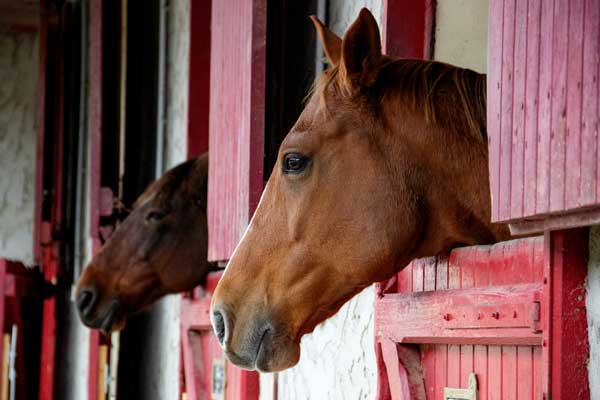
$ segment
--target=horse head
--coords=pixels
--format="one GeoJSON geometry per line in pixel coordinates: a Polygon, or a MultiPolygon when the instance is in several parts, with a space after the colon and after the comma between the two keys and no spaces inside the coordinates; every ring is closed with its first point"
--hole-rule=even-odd
{"type": "Polygon", "coordinates": [[[140,310],[168,293],[175,293],[193,289],[205,276],[209,269],[207,261],[207,219],[206,215],[208,156],[204,155],[197,159],[188,161],[172,169],[151,185],[146,190],[137,200],[130,215],[120,224],[99,252],[84,270],[76,286],[76,303],[80,318],[86,325],[106,332],[122,328],[128,316],[140,310]]]}

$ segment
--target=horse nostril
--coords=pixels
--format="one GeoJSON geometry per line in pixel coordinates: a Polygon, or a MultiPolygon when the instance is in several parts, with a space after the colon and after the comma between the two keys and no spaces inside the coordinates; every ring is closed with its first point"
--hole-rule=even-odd
{"type": "Polygon", "coordinates": [[[212,323],[215,333],[220,344],[223,345],[225,340],[226,328],[224,317],[221,311],[213,311],[212,323]]]}
{"type": "Polygon", "coordinates": [[[85,317],[89,316],[93,309],[97,298],[96,291],[90,287],[85,289],[81,290],[76,299],[76,304],[77,308],[82,316],[85,317]]]}

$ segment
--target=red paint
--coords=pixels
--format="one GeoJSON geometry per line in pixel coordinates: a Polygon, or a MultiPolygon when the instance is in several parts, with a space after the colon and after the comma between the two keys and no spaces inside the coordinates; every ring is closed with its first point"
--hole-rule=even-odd
{"type": "MultiPolygon", "coordinates": [[[[600,2],[591,0],[575,2],[560,0],[549,2],[537,0],[509,0],[502,2],[490,2],[489,26],[488,127],[493,220],[528,223],[522,219],[551,219],[556,214],[588,211],[590,207],[600,207],[600,186],[597,179],[600,160],[598,153],[598,114],[600,37],[599,27],[600,13],[600,2]]],[[[580,226],[590,224],[581,218],[580,226]]],[[[543,224],[536,222],[537,230],[543,224]]],[[[558,225],[563,228],[569,225],[558,225]]]]}
{"type": "Polygon", "coordinates": [[[384,0],[383,5],[382,28],[382,38],[384,45],[384,53],[390,55],[407,58],[430,58],[432,54],[432,41],[435,10],[435,2],[431,0],[384,0]]]}
{"type": "Polygon", "coordinates": [[[459,289],[448,291],[432,291],[416,294],[412,292],[385,295],[377,304],[381,309],[376,318],[376,322],[380,330],[397,343],[425,343],[430,344],[441,343],[460,344],[466,339],[472,344],[512,343],[540,345],[542,341],[541,334],[534,332],[531,317],[533,306],[532,299],[542,293],[542,283],[525,283],[514,285],[492,286],[469,289],[459,289]],[[497,311],[498,318],[493,317],[497,311]]]}
{"type": "Polygon", "coordinates": [[[212,4],[211,33],[211,74],[209,144],[212,155],[209,161],[208,217],[209,235],[209,259],[215,261],[228,259],[243,234],[258,203],[263,187],[264,126],[265,98],[266,12],[266,0],[241,0],[233,7],[227,2],[218,1],[212,4]]]}
{"type": "Polygon", "coordinates": [[[550,245],[549,251],[551,256],[550,273],[550,287],[551,305],[550,314],[545,317],[549,318],[550,332],[549,341],[551,378],[550,387],[552,398],[559,399],[590,399],[587,363],[589,356],[589,351],[587,325],[587,316],[585,304],[586,293],[585,284],[587,274],[588,254],[588,238],[587,229],[552,232],[547,234],[550,245]]]}
{"type": "MultiPolygon", "coordinates": [[[[478,399],[495,399],[550,398],[589,398],[587,375],[588,342],[585,303],[585,280],[587,268],[587,230],[553,232],[545,236],[499,243],[492,246],[465,247],[453,250],[447,259],[435,258],[416,260],[398,274],[397,293],[387,291],[378,297],[375,306],[375,327],[382,350],[380,362],[385,368],[385,375],[380,370],[380,385],[388,384],[391,396],[417,380],[392,353],[407,350],[406,345],[419,347],[421,371],[412,367],[413,373],[423,377],[422,389],[428,399],[441,399],[444,387],[467,387],[469,372],[476,372],[479,384],[478,399]],[[433,289],[426,291],[421,289],[430,275],[440,277],[433,289]],[[448,273],[448,284],[443,278],[448,273]]],[[[385,398],[386,389],[379,387],[380,398],[385,398]]]]}
{"type": "MultiPolygon", "coordinates": [[[[195,299],[182,299],[180,319],[185,385],[185,391],[189,399],[211,398],[212,388],[212,365],[215,360],[225,360],[225,357],[213,332],[209,316],[211,296],[223,272],[217,272],[209,274],[203,295],[195,299]]],[[[241,370],[226,361],[226,387],[225,398],[248,400],[258,399],[259,393],[258,373],[254,372],[241,370]]]]}
{"type": "Polygon", "coordinates": [[[188,158],[194,158],[208,150],[209,115],[210,97],[210,60],[211,2],[196,0],[190,2],[190,55],[188,105],[188,158]]]}
{"type": "MultiPolygon", "coordinates": [[[[40,71],[43,77],[38,89],[39,102],[38,107],[38,135],[36,191],[36,231],[34,237],[36,256],[46,281],[56,284],[60,270],[62,245],[55,233],[63,231],[64,190],[64,32],[58,29],[65,26],[56,22],[65,20],[66,15],[51,14],[52,7],[46,2],[41,2],[40,7],[41,30],[40,59],[40,71]],[[44,182],[44,175],[47,168],[52,172],[50,181],[44,182]],[[44,202],[48,204],[49,214],[45,216],[41,212],[44,202]],[[50,159],[45,158],[46,147],[51,146],[49,153],[50,159]],[[50,62],[54,65],[53,74],[48,74],[50,62]],[[47,188],[49,193],[43,193],[47,188]],[[48,103],[49,98],[54,100],[48,103]]],[[[43,305],[39,398],[52,399],[54,395],[54,386],[56,343],[56,297],[51,297],[44,300],[43,305]]]]}

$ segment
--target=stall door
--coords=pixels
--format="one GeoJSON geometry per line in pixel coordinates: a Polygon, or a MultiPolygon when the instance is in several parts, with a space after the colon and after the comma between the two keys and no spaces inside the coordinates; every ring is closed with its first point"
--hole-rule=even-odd
{"type": "Polygon", "coordinates": [[[512,399],[550,399],[589,399],[586,361],[588,352],[585,301],[586,252],[587,234],[586,230],[573,230],[537,237],[504,242],[489,246],[479,246],[456,249],[446,258],[432,258],[416,260],[380,289],[376,304],[376,338],[379,363],[379,399],[512,399]]]}

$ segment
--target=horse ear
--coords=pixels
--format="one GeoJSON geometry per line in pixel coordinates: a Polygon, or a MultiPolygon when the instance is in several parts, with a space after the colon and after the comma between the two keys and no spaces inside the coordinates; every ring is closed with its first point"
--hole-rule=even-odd
{"type": "Polygon", "coordinates": [[[379,29],[373,16],[369,10],[363,8],[360,12],[357,18],[345,34],[342,43],[342,52],[340,66],[340,80],[350,87],[367,86],[372,85],[376,80],[382,55],[379,29]]]}
{"type": "Polygon", "coordinates": [[[342,41],[341,38],[331,31],[315,16],[311,15],[310,17],[313,23],[318,34],[326,56],[330,64],[334,67],[338,65],[341,55],[341,45],[342,41]]]}

